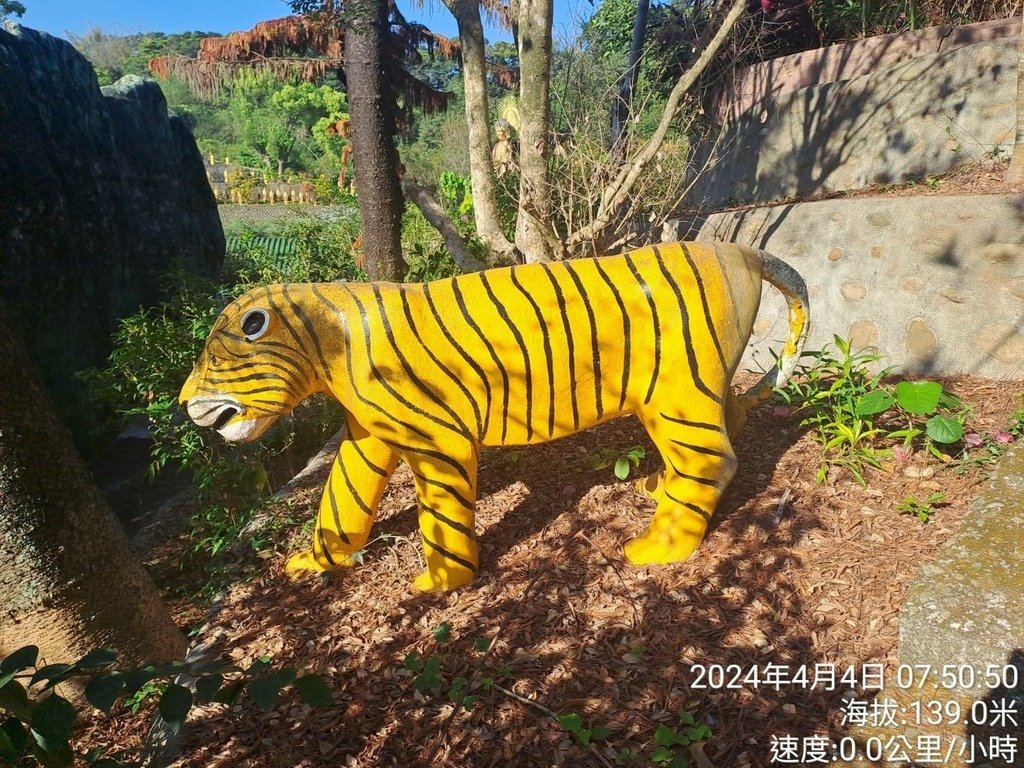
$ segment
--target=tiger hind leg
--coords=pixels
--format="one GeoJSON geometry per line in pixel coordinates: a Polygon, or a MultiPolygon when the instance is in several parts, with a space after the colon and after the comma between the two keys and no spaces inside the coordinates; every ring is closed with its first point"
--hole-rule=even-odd
{"type": "Polygon", "coordinates": [[[702,541],[716,506],[736,470],[736,461],[726,428],[726,418],[722,409],[704,415],[702,419],[688,419],[652,408],[640,417],[664,460],[665,470],[641,481],[641,491],[654,498],[657,504],[653,518],[647,532],[625,545],[626,558],[635,565],[686,561],[702,541]]]}
{"type": "MultiPolygon", "coordinates": [[[[735,440],[744,427],[749,411],[761,401],[738,396],[731,389],[727,394],[727,403],[725,420],[726,428],[730,441],[735,440]]],[[[634,488],[636,492],[657,502],[661,500],[664,490],[665,470],[662,468],[635,481],[634,488]]]]}
{"type": "Polygon", "coordinates": [[[389,479],[397,465],[398,457],[392,448],[370,434],[350,416],[347,420],[347,432],[340,446],[323,493],[315,528],[312,548],[293,555],[286,564],[286,572],[293,573],[308,571],[321,572],[354,565],[352,556],[365,547],[379,502],[389,479]]]}

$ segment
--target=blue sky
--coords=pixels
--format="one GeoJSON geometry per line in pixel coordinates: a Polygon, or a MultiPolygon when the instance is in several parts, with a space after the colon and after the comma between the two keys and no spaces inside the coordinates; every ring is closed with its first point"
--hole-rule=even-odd
{"type": "MultiPolygon", "coordinates": [[[[153,0],[140,2],[136,0],[23,0],[28,10],[20,21],[23,25],[65,37],[67,32],[79,34],[97,26],[110,33],[121,34],[154,31],[170,33],[195,30],[225,33],[251,28],[256,22],[288,15],[291,10],[285,0],[153,0]]],[[[456,25],[451,15],[438,0],[429,0],[416,10],[410,0],[399,0],[399,6],[407,17],[417,19],[439,34],[456,36],[456,25]]],[[[555,36],[570,29],[574,19],[591,10],[588,0],[556,0],[555,36]]],[[[489,29],[488,40],[508,39],[507,35],[489,29]]]]}

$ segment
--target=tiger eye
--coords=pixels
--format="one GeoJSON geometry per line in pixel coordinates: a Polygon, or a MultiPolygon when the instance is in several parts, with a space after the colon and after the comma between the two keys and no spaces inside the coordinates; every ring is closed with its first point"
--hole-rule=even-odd
{"type": "Polygon", "coordinates": [[[266,331],[269,320],[269,315],[264,309],[252,309],[243,316],[241,323],[242,330],[248,340],[252,341],[263,335],[266,331]]]}

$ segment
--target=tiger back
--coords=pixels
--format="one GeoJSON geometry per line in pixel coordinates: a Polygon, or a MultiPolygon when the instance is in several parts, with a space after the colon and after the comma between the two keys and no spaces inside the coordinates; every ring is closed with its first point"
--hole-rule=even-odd
{"type": "Polygon", "coordinates": [[[351,564],[350,556],[365,546],[378,502],[400,457],[414,474],[427,570],[414,581],[419,590],[451,589],[472,580],[479,568],[474,517],[479,446],[543,443],[625,414],[637,414],[666,464],[646,486],[658,503],[649,530],[626,546],[626,557],[637,565],[681,561],[693,553],[736,466],[728,433],[739,428],[747,409],[788,376],[798,357],[807,326],[807,291],[796,272],[765,252],[721,243],[682,243],[649,247],[618,256],[499,268],[424,284],[340,283],[268,286],[245,294],[222,311],[180,398],[197,424],[214,427],[228,440],[254,440],[278,417],[315,392],[330,392],[345,408],[346,431],[321,501],[312,548],[289,559],[289,571],[321,571],[351,564]],[[763,278],[780,288],[790,307],[790,332],[778,364],[746,395],[736,398],[729,385],[747,343],[760,301],[763,278]]]}

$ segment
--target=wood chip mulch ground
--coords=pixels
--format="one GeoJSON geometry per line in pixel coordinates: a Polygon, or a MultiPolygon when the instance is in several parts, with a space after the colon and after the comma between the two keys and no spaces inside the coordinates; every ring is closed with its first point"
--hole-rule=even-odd
{"type": "MultiPolygon", "coordinates": [[[[267,714],[245,697],[231,709],[216,704],[192,711],[181,766],[364,766],[650,766],[658,725],[677,727],[680,709],[711,727],[713,736],[691,756],[701,768],[768,766],[771,735],[841,734],[836,714],[843,691],[748,685],[714,690],[695,688],[694,664],[764,670],[768,664],[802,667],[896,662],[899,607],[915,574],[956,531],[985,472],[959,474],[919,455],[870,474],[866,489],[838,471],[823,485],[814,480],[822,451],[796,423],[765,405],[754,412],[736,446],[741,465],[705,542],[691,562],[636,570],[623,561],[622,545],[645,528],[653,506],[605,469],[593,470],[586,459],[602,447],[647,446],[642,471],[656,469],[656,454],[635,419],[620,420],[563,441],[521,451],[487,451],[483,458],[478,519],[483,570],[477,582],[450,595],[428,596],[412,593],[409,582],[422,568],[411,476],[402,467],[388,488],[364,565],[324,578],[288,579],[284,545],[252,577],[231,586],[207,636],[229,657],[245,665],[266,654],[280,664],[321,673],[336,694],[336,706],[311,709],[289,693],[267,714]],[[411,651],[440,660],[439,691],[420,692],[404,662],[411,651]],[[578,712],[585,726],[606,726],[612,734],[592,747],[579,746],[552,716],[578,712]],[[927,525],[895,508],[907,495],[922,499],[944,491],[946,503],[927,525]],[[447,693],[460,677],[477,700],[471,711],[456,710],[447,693]],[[438,642],[434,630],[447,621],[451,636],[438,642]]],[[[996,431],[1020,404],[1020,385],[963,377],[946,383],[974,407],[973,430],[996,431]]],[[[146,717],[122,715],[92,724],[84,743],[130,749],[143,739],[146,717]]],[[[323,475],[292,499],[290,513],[313,517],[323,475]]],[[[308,534],[295,530],[288,547],[307,547],[308,534]]]]}

